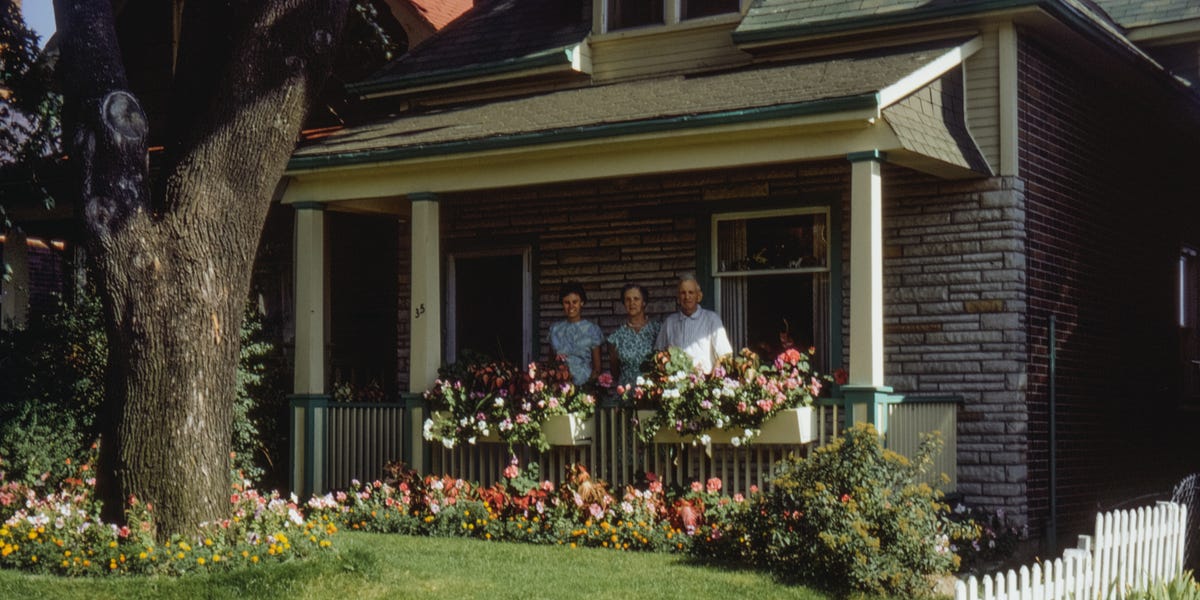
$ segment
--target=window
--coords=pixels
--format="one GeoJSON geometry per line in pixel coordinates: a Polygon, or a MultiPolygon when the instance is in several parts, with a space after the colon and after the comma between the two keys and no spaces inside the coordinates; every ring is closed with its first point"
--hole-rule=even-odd
{"type": "Polygon", "coordinates": [[[766,357],[773,356],[790,342],[802,349],[812,346],[818,347],[818,360],[825,361],[830,350],[829,335],[829,271],[828,208],[815,208],[720,214],[713,217],[712,273],[715,281],[716,305],[735,347],[747,347],[766,357]]]}
{"type": "Polygon", "coordinates": [[[1180,329],[1181,366],[1183,371],[1182,384],[1184,400],[1192,404],[1200,404],[1200,334],[1197,330],[1197,324],[1200,319],[1200,296],[1197,291],[1200,286],[1200,254],[1195,247],[1184,246],[1180,253],[1177,271],[1177,296],[1176,319],[1180,329]]]}
{"type": "Polygon", "coordinates": [[[462,351],[481,353],[495,359],[503,359],[519,365],[527,364],[533,357],[531,330],[532,301],[530,269],[531,254],[527,247],[493,252],[455,253],[450,256],[448,265],[446,362],[454,362],[462,351]]]}
{"type": "Polygon", "coordinates": [[[740,12],[741,0],[607,0],[606,6],[605,29],[607,31],[652,25],[672,24],[677,22],[711,16],[740,12]]]}

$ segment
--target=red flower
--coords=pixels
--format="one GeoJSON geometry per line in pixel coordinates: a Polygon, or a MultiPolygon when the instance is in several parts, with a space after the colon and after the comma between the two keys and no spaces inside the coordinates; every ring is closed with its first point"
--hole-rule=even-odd
{"type": "Polygon", "coordinates": [[[837,368],[833,374],[834,382],[839,385],[844,385],[848,380],[848,372],[843,368],[837,368]]]}

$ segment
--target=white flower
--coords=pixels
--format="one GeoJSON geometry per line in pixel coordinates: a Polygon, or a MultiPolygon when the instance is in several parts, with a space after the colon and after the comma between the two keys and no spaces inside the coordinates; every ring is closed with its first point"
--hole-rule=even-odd
{"type": "Polygon", "coordinates": [[[467,439],[468,443],[475,446],[477,438],[473,436],[467,439]]]}
{"type": "Polygon", "coordinates": [[[725,425],[723,419],[719,418],[716,421],[716,427],[719,429],[723,429],[725,425]]]}
{"type": "Polygon", "coordinates": [[[645,385],[645,380],[643,376],[638,376],[636,380],[636,385],[640,387],[645,385]]]}
{"type": "Polygon", "coordinates": [[[707,446],[711,444],[711,437],[707,434],[703,434],[700,436],[700,440],[703,445],[707,446]]]}
{"type": "Polygon", "coordinates": [[[455,444],[454,440],[448,437],[442,439],[442,443],[445,448],[449,449],[453,449],[455,444]]]}
{"type": "Polygon", "coordinates": [[[739,447],[741,444],[741,438],[735,436],[731,438],[731,444],[735,447],[739,447]]]}
{"type": "Polygon", "coordinates": [[[501,397],[496,397],[494,401],[494,405],[497,407],[503,407],[504,405],[504,399],[501,397]]]}

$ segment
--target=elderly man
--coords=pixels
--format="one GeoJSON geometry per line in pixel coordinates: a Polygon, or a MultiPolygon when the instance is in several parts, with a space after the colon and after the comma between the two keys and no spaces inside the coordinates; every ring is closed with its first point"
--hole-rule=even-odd
{"type": "Polygon", "coordinates": [[[700,307],[703,294],[695,277],[691,275],[686,275],[680,278],[677,299],[680,310],[666,317],[656,340],[656,348],[660,350],[673,346],[680,348],[690,356],[696,366],[706,372],[710,372],[721,357],[732,354],[733,350],[727,336],[721,318],[714,312],[700,307]]]}

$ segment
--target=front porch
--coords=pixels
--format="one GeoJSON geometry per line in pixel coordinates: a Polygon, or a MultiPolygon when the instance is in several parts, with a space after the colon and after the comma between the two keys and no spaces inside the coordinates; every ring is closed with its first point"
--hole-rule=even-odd
{"type": "MultiPolygon", "coordinates": [[[[410,396],[403,403],[339,403],[321,399],[296,399],[292,405],[292,490],[303,495],[351,488],[351,480],[368,481],[380,478],[388,462],[403,461],[423,473],[446,474],[488,486],[498,480],[512,457],[504,444],[484,442],[448,449],[412,434],[414,422],[417,432],[427,411],[420,397],[410,396]]],[[[631,423],[636,411],[611,404],[599,407],[588,428],[591,434],[572,445],[553,446],[545,453],[521,447],[515,451],[521,464],[538,463],[543,478],[560,485],[569,465],[584,465],[594,477],[609,482],[614,490],[640,481],[650,472],[666,485],[684,485],[714,477],[721,478],[728,493],[747,493],[752,486],[765,487],[774,463],[791,454],[803,455],[830,441],[858,412],[860,420],[868,411],[866,405],[850,406],[845,399],[821,399],[815,408],[815,441],[803,444],[754,443],[741,446],[713,443],[710,454],[703,446],[675,443],[641,443],[631,423]]],[[[948,493],[957,489],[957,413],[961,399],[951,396],[908,399],[893,398],[872,409],[879,429],[886,429],[885,447],[906,456],[914,453],[924,433],[939,432],[945,445],[926,481],[948,493]]]]}

